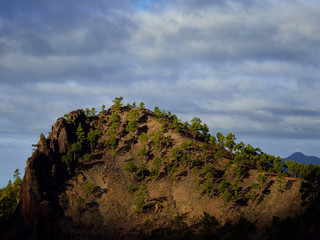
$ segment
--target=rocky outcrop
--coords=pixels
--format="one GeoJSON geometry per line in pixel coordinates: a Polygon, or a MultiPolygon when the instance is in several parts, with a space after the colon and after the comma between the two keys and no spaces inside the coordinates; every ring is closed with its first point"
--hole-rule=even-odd
{"type": "Polygon", "coordinates": [[[11,236],[12,239],[46,239],[50,236],[55,240],[54,233],[58,230],[53,226],[54,215],[60,208],[57,199],[57,195],[64,189],[63,183],[69,176],[66,172],[64,164],[61,161],[61,156],[69,150],[72,143],[75,142],[76,137],[75,135],[76,129],[80,123],[86,127],[86,119],[83,110],[77,110],[69,113],[68,122],[63,118],[59,118],[53,126],[47,140],[42,133],[40,139],[37,145],[38,147],[27,161],[27,165],[21,189],[20,198],[20,203],[16,211],[19,216],[17,226],[20,230],[16,231],[17,236],[11,236]]]}

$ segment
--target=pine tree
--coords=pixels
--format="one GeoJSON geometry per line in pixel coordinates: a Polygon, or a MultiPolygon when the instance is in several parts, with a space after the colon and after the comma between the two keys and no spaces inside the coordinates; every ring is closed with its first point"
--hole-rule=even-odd
{"type": "Polygon", "coordinates": [[[90,131],[88,134],[87,139],[90,143],[91,150],[91,154],[93,152],[93,148],[96,144],[97,140],[100,138],[101,134],[100,130],[98,129],[94,130],[96,131],[90,131]]]}
{"type": "Polygon", "coordinates": [[[145,104],[141,101],[139,105],[139,109],[142,110],[145,108],[145,104]]]}
{"type": "Polygon", "coordinates": [[[234,134],[230,133],[225,137],[225,146],[231,151],[233,151],[236,144],[235,142],[236,138],[234,134]]]}
{"type": "Polygon", "coordinates": [[[203,134],[203,135],[207,137],[208,135],[209,129],[206,123],[204,123],[201,130],[203,134]]]}
{"type": "Polygon", "coordinates": [[[115,97],[114,101],[113,99],[114,107],[115,109],[120,110],[120,108],[124,105],[122,103],[123,99],[122,95],[121,97],[115,97]]]}
{"type": "Polygon", "coordinates": [[[77,141],[82,148],[82,145],[85,140],[85,134],[81,124],[81,122],[78,127],[76,132],[77,140],[77,141]]]}

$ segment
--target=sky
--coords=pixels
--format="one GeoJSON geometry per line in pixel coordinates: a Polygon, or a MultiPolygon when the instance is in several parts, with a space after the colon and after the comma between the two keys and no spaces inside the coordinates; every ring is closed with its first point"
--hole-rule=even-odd
{"type": "Polygon", "coordinates": [[[41,132],[46,136],[57,119],[70,111],[80,108],[95,107],[98,111],[104,103],[109,108],[115,97],[124,96],[124,103],[143,102],[152,110],[156,106],[176,114],[182,121],[190,121],[195,115],[209,126],[211,134],[232,132],[237,136],[237,142],[242,141],[273,155],[286,157],[297,151],[320,157],[320,14],[320,2],[315,0],[200,0],[161,0],[157,1],[121,0],[2,0],[0,6],[0,186],[4,187],[17,167],[23,174],[27,158],[32,155],[32,145],[38,142],[41,132]]]}

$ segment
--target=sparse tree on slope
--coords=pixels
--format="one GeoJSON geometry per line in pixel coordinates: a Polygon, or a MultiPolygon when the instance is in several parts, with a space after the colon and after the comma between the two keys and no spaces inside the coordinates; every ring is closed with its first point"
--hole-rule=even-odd
{"type": "Polygon", "coordinates": [[[78,127],[76,132],[77,140],[77,141],[81,147],[82,149],[82,145],[85,140],[85,134],[81,124],[81,122],[78,127]]]}
{"type": "Polygon", "coordinates": [[[88,134],[87,139],[90,143],[91,150],[91,154],[93,152],[93,148],[96,144],[97,140],[100,138],[101,134],[100,130],[98,129],[94,130],[96,131],[90,131],[88,134]]]}
{"type": "Polygon", "coordinates": [[[225,137],[225,146],[231,151],[233,151],[236,144],[235,142],[236,138],[234,134],[230,133],[225,137]]]}
{"type": "Polygon", "coordinates": [[[122,97],[117,97],[113,100],[114,106],[115,109],[120,110],[120,109],[123,105],[122,100],[123,102],[123,97],[121,96],[122,97]]]}

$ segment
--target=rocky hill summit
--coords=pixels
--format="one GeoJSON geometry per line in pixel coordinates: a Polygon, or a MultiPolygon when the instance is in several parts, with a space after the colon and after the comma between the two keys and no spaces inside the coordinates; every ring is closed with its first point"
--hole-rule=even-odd
{"type": "Polygon", "coordinates": [[[234,135],[224,136],[218,133],[217,138],[208,134],[207,126],[195,117],[190,124],[181,122],[175,115],[161,111],[156,107],[154,111],[146,110],[143,104],[122,106],[122,98],[116,98],[112,107],[106,111],[104,106],[97,116],[94,109],[76,110],[57,120],[47,138],[42,134],[33,155],[27,160],[27,165],[22,183],[19,202],[13,215],[2,224],[2,235],[6,239],[163,239],[267,239],[266,230],[284,219],[293,218],[304,212],[300,191],[301,179],[284,174],[278,159],[248,145],[236,144],[234,135]]]}

